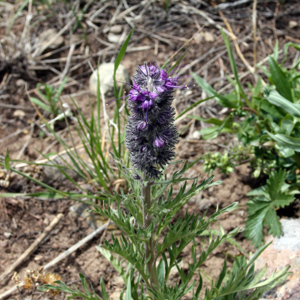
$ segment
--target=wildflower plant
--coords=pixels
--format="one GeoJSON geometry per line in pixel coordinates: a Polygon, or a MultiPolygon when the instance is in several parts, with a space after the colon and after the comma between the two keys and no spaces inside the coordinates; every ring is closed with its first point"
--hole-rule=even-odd
{"type": "MultiPolygon", "coordinates": [[[[174,90],[181,87],[179,79],[174,73],[159,67],[155,64],[138,66],[128,98],[127,104],[130,111],[124,136],[121,132],[120,99],[117,99],[115,115],[112,121],[117,125],[118,144],[114,143],[114,126],[108,132],[111,143],[111,153],[120,174],[127,182],[126,190],[114,191],[108,183],[110,179],[109,172],[113,169],[104,155],[101,145],[100,114],[101,92],[98,86],[97,108],[98,119],[93,114],[89,123],[83,116],[79,124],[83,145],[91,160],[93,165],[88,165],[79,155],[73,156],[70,148],[46,125],[53,134],[66,147],[66,151],[78,176],[97,187],[91,191],[83,188],[65,172],[65,168],[72,168],[70,162],[63,167],[57,164],[51,164],[65,175],[68,180],[78,188],[79,192],[68,192],[54,188],[19,171],[11,166],[11,161],[8,154],[2,164],[6,169],[17,173],[32,180],[46,189],[42,192],[29,195],[36,197],[69,198],[87,203],[93,206],[95,212],[104,216],[114,222],[123,233],[120,238],[111,237],[110,241],[106,240],[97,248],[109,261],[123,279],[125,284],[124,292],[120,294],[120,299],[147,300],[179,300],[189,293],[189,298],[194,300],[199,299],[203,284],[201,266],[217,247],[226,241],[236,245],[233,237],[243,229],[237,228],[227,233],[221,228],[217,230],[210,230],[210,225],[218,220],[221,215],[226,214],[235,209],[238,203],[233,203],[227,207],[221,209],[209,216],[184,213],[181,217],[182,207],[194,196],[218,182],[212,182],[212,176],[200,182],[198,177],[188,178],[183,175],[188,168],[187,161],[172,174],[167,174],[165,170],[175,157],[175,146],[178,140],[178,135],[174,122],[174,109],[172,105],[174,90]],[[187,270],[180,266],[184,252],[189,245],[191,259],[187,270]],[[170,281],[171,273],[175,269],[180,278],[178,282],[170,281]],[[125,160],[127,154],[123,155],[124,141],[128,149],[131,165],[125,160]]],[[[266,278],[266,268],[256,272],[253,263],[267,246],[261,247],[254,255],[249,256],[245,253],[235,258],[232,270],[228,269],[226,259],[216,281],[211,280],[202,295],[202,299],[209,300],[217,299],[221,300],[232,299],[250,300],[259,299],[264,292],[283,282],[289,274],[288,266],[266,278]]],[[[110,299],[106,291],[103,279],[100,280],[100,296],[96,294],[94,287],[90,287],[82,274],[80,274],[82,289],[72,286],[68,286],[59,280],[51,284],[45,284],[37,289],[44,291],[61,291],[67,293],[69,298],[79,297],[88,300],[110,299]]],[[[132,31],[122,46],[115,64],[115,73],[126,50],[132,31]]],[[[179,63],[181,57],[171,69],[179,63]]]]}
{"type": "MultiPolygon", "coordinates": [[[[126,286],[119,299],[133,299],[180,300],[189,292],[191,299],[199,299],[202,286],[201,266],[212,252],[221,244],[227,241],[231,242],[233,237],[242,230],[237,228],[226,234],[222,228],[218,231],[210,231],[209,226],[218,220],[219,216],[230,212],[236,207],[237,202],[217,211],[209,217],[186,213],[182,218],[178,216],[183,206],[195,195],[214,184],[211,177],[199,183],[197,178],[186,178],[182,176],[189,166],[186,162],[180,170],[168,176],[165,172],[165,168],[175,156],[174,149],[178,136],[174,123],[174,109],[171,107],[174,89],[178,87],[178,78],[169,76],[166,71],[152,64],[139,66],[128,98],[128,105],[131,112],[126,129],[126,143],[133,168],[128,168],[113,154],[131,191],[126,194],[122,191],[111,196],[101,205],[94,205],[94,210],[116,223],[123,233],[119,240],[113,236],[110,242],[106,240],[97,248],[109,261],[123,279],[126,286]],[[182,253],[188,245],[191,245],[191,253],[192,263],[188,264],[188,271],[181,267],[182,253]],[[175,267],[181,280],[175,284],[170,281],[171,271],[175,267]],[[178,192],[174,193],[175,184],[179,188],[178,192]],[[196,285],[195,273],[199,279],[196,285]],[[204,241],[205,234],[210,237],[204,241]],[[188,188],[189,179],[191,183],[188,188]]],[[[202,299],[259,299],[264,292],[283,282],[288,277],[288,266],[277,273],[272,274],[269,278],[265,277],[266,269],[257,272],[253,269],[255,260],[268,245],[261,247],[252,257],[236,256],[232,271],[228,270],[226,260],[216,281],[211,281],[211,287],[207,288],[202,299]]],[[[93,287],[89,288],[85,279],[81,273],[80,277],[84,292],[67,286],[59,280],[55,285],[45,285],[39,289],[44,290],[65,291],[71,298],[80,296],[85,299],[109,299],[102,279],[100,286],[101,296],[96,295],[93,287]]]]}

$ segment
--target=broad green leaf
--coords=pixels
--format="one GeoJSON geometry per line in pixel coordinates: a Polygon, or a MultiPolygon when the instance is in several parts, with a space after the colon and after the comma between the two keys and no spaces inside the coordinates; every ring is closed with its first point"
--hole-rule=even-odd
{"type": "Polygon", "coordinates": [[[300,152],[300,138],[291,137],[286,135],[280,134],[272,134],[269,132],[267,132],[268,135],[280,145],[280,146],[289,148],[295,151],[300,152]]]}
{"type": "Polygon", "coordinates": [[[269,56],[269,66],[272,78],[273,81],[277,89],[277,90],[282,96],[291,101],[293,101],[293,98],[291,90],[292,90],[292,87],[286,74],[278,64],[273,57],[269,56]]]}
{"type": "Polygon", "coordinates": [[[247,204],[248,208],[248,218],[246,222],[245,232],[245,236],[250,240],[252,241],[252,243],[255,247],[259,247],[262,243],[264,234],[263,235],[264,221],[265,217],[269,209],[268,203],[260,203],[254,200],[250,200],[247,204]]]}
{"type": "Polygon", "coordinates": [[[285,116],[280,122],[281,133],[285,134],[285,135],[289,136],[291,135],[295,125],[295,119],[289,114],[285,116]]]}
{"type": "Polygon", "coordinates": [[[204,121],[204,122],[216,125],[221,126],[223,122],[222,120],[216,118],[212,118],[206,119],[199,116],[197,116],[191,115],[193,116],[189,116],[190,118],[195,119],[199,121],[204,121]]]}
{"type": "Polygon", "coordinates": [[[288,100],[279,94],[277,91],[274,90],[267,93],[266,97],[269,102],[281,108],[287,112],[288,113],[296,117],[300,118],[300,105],[292,102],[288,100]]]}

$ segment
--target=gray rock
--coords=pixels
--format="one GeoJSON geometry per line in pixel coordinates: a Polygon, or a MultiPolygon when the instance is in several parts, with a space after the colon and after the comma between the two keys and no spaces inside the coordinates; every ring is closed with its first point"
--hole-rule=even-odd
{"type": "Polygon", "coordinates": [[[274,239],[274,244],[273,242],[274,249],[279,250],[281,250],[300,251],[300,219],[282,219],[281,221],[283,232],[283,236],[279,238],[274,239]]]}
{"type": "Polygon", "coordinates": [[[266,239],[266,243],[273,241],[273,243],[260,255],[255,264],[257,270],[261,269],[267,264],[267,274],[269,275],[276,270],[278,271],[287,265],[291,266],[290,270],[294,273],[288,277],[284,285],[275,288],[267,295],[263,295],[268,299],[300,299],[293,296],[300,296],[300,292],[299,288],[300,284],[300,219],[282,219],[281,222],[283,230],[283,234],[281,237],[277,238],[270,236],[266,239]]]}
{"type": "MultiPolygon", "coordinates": [[[[104,94],[112,93],[113,91],[114,82],[113,81],[114,63],[103,63],[105,64],[101,64],[98,70],[100,82],[100,87],[102,90],[104,94]]],[[[130,83],[130,78],[128,73],[126,69],[123,65],[120,64],[117,71],[116,75],[117,85],[119,87],[121,87],[122,83],[130,83]]],[[[90,78],[89,85],[90,92],[95,95],[97,95],[97,70],[95,70],[91,76],[90,78]]]]}

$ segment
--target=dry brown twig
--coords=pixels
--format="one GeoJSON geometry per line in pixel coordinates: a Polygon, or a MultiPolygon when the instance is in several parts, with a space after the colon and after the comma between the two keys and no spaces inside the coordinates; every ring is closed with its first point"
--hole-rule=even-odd
{"type": "MultiPolygon", "coordinates": [[[[238,40],[231,27],[229,23],[223,13],[219,9],[219,14],[223,20],[227,28],[230,33],[230,37],[232,38],[236,51],[238,55],[244,64],[250,72],[250,73],[254,73],[254,69],[248,62],[245,58],[240,49],[238,42],[238,40]]],[[[213,4],[215,7],[217,6],[213,3],[213,4]]]]}
{"type": "Polygon", "coordinates": [[[256,64],[257,50],[257,14],[257,0],[254,0],[253,2],[252,17],[253,35],[253,62],[254,74],[256,74],[257,68],[256,64]]]}

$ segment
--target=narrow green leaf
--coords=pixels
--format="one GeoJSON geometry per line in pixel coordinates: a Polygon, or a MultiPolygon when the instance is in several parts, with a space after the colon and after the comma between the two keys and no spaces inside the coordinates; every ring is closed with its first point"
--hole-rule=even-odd
{"type": "Polygon", "coordinates": [[[129,300],[133,299],[131,297],[131,280],[130,276],[128,277],[127,288],[125,298],[125,300],[129,300]]]}
{"type": "Polygon", "coordinates": [[[164,286],[165,272],[164,274],[165,268],[163,259],[161,259],[157,268],[157,274],[159,283],[161,288],[165,287],[164,286]]]}
{"type": "Polygon", "coordinates": [[[237,84],[236,87],[237,92],[238,96],[241,96],[246,102],[249,107],[250,105],[250,104],[244,91],[240,81],[239,77],[235,60],[230,43],[230,42],[226,34],[221,29],[221,33],[223,37],[227,50],[229,57],[231,68],[235,78],[237,84]]]}
{"type": "Polygon", "coordinates": [[[272,134],[269,132],[266,133],[281,146],[290,148],[291,149],[295,151],[300,152],[300,138],[297,138],[288,136],[281,134],[272,134]]]}
{"type": "Polygon", "coordinates": [[[223,95],[217,93],[209,84],[196,74],[192,73],[193,76],[198,85],[207,93],[209,97],[214,97],[217,102],[221,105],[225,107],[232,108],[237,108],[238,106],[234,103],[224,96],[221,96],[223,95]]]}
{"type": "Polygon", "coordinates": [[[183,59],[188,50],[187,48],[185,51],[181,56],[170,69],[167,73],[169,73],[177,67],[182,59],[183,59]]]}
{"type": "Polygon", "coordinates": [[[31,102],[32,102],[44,110],[50,113],[52,113],[51,107],[40,100],[34,97],[30,97],[31,102]]]}
{"type": "Polygon", "coordinates": [[[204,99],[198,101],[191,105],[177,116],[175,119],[176,120],[180,118],[180,117],[184,115],[198,105],[201,104],[201,103],[213,98],[213,96],[209,97],[208,97],[204,99]]]}
{"type": "Polygon", "coordinates": [[[10,169],[10,160],[9,153],[8,149],[6,149],[6,153],[4,161],[4,165],[6,170],[9,171],[10,169]]]}

